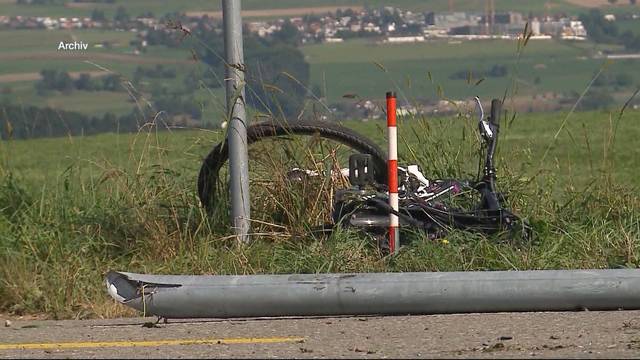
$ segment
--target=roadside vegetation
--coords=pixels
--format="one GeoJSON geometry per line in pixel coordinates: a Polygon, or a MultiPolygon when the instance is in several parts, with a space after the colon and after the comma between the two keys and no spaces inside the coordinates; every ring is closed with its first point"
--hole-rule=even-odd
{"type": "MultiPolygon", "coordinates": [[[[0,143],[0,311],[16,314],[43,313],[52,318],[112,317],[132,314],[107,296],[102,277],[109,270],[167,274],[227,274],[558,269],[639,267],[640,263],[640,202],[637,170],[640,166],[639,113],[633,106],[637,92],[587,112],[576,111],[593,96],[592,90],[617,85],[618,77],[605,76],[607,66],[591,69],[572,99],[572,111],[549,113],[520,113],[514,110],[518,94],[518,67],[528,62],[522,52],[528,41],[522,40],[495,56],[512,61],[505,71],[493,57],[473,68],[492,75],[484,80],[448,79],[461,68],[431,72],[426,70],[414,78],[397,79],[384,61],[376,65],[386,89],[396,89],[403,104],[411,104],[425,93],[405,84],[422,79],[438,100],[449,101],[447,82],[458,81],[468,92],[488,100],[494,93],[478,86],[485,84],[504,95],[506,112],[498,148],[499,188],[508,195],[509,207],[530,221],[536,231],[533,241],[525,242],[500,236],[487,237],[456,230],[439,240],[429,240],[421,233],[403,228],[404,247],[398,256],[383,256],[369,235],[340,229],[327,236],[306,231],[313,219],[297,218],[296,223],[254,227],[250,245],[237,245],[230,227],[227,204],[219,201],[213,217],[201,207],[196,191],[196,177],[203,157],[225,135],[224,131],[171,125],[152,106],[131,114],[132,128],[114,128],[111,133],[88,136],[86,132],[57,132],[58,138],[17,139],[16,121],[43,129],[65,126],[76,119],[74,113],[48,112],[47,121],[34,122],[38,115],[26,116],[19,106],[1,122],[3,139],[0,143]]],[[[400,161],[418,163],[429,177],[471,177],[477,169],[479,139],[471,107],[456,103],[452,116],[410,115],[400,118],[400,161]]],[[[308,89],[319,76],[299,62],[300,50],[279,48],[277,54],[264,43],[256,48],[255,60],[268,58],[275,81],[293,61],[295,70],[286,77],[299,88],[283,88],[259,80],[249,88],[256,100],[251,122],[270,117],[295,117],[304,104],[304,116],[324,115],[384,144],[384,123],[381,119],[364,121],[332,116],[323,97],[308,89]],[[282,98],[300,88],[307,92],[282,98]]],[[[142,67],[134,69],[142,79],[173,79],[173,72],[165,67],[142,67]]],[[[206,83],[198,83],[215,105],[218,119],[225,119],[222,93],[215,93],[206,83]]],[[[343,99],[357,103],[368,98],[363,94],[350,94],[343,99]]],[[[300,199],[288,197],[279,206],[292,209],[300,199]]],[[[143,97],[132,91],[132,97],[144,105],[143,97]]],[[[470,55],[453,51],[457,59],[470,55]]],[[[206,64],[212,69],[219,65],[212,60],[206,64]]],[[[92,78],[86,79],[82,86],[91,86],[92,78]]],[[[155,90],[153,84],[137,84],[155,90]]],[[[79,83],[64,81],[77,89],[79,83]]],[[[351,70],[362,65],[354,61],[351,70]]],[[[288,192],[285,187],[272,192],[288,192]]]]}
{"type": "MultiPolygon", "coordinates": [[[[500,187],[510,194],[509,205],[532,222],[537,233],[534,241],[526,244],[454,231],[445,239],[431,241],[407,229],[403,238],[412,240],[397,257],[383,257],[369,237],[352,231],[339,231],[326,238],[299,231],[302,226],[279,227],[254,235],[251,246],[235,245],[227,216],[212,218],[201,208],[194,188],[200,159],[223,134],[209,131],[159,132],[154,124],[146,124],[137,135],[117,134],[52,139],[3,141],[1,149],[0,200],[0,310],[16,314],[45,313],[52,318],[117,316],[129,313],[106,296],[102,276],[110,269],[156,273],[211,274],[301,273],[369,271],[417,271],[500,270],[637,267],[640,254],[640,227],[637,171],[640,155],[635,145],[640,134],[636,124],[640,117],[637,111],[629,111],[619,118],[617,112],[574,113],[554,142],[554,137],[564,121],[564,114],[520,115],[503,127],[503,140],[500,145],[500,187]]],[[[406,161],[416,161],[432,176],[467,176],[476,165],[473,121],[452,117],[420,120],[407,119],[401,124],[402,154],[406,161]]],[[[362,133],[382,140],[381,123],[345,122],[362,133]]]]}

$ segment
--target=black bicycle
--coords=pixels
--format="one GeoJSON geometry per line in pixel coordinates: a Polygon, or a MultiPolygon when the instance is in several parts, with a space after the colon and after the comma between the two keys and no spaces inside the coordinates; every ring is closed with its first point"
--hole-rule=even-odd
{"type": "MultiPolygon", "coordinates": [[[[389,248],[385,238],[389,223],[389,214],[394,212],[388,205],[386,154],[371,140],[339,124],[315,120],[300,120],[289,122],[261,122],[247,128],[248,139],[251,205],[251,217],[258,232],[286,225],[290,227],[305,224],[311,227],[300,230],[330,229],[336,226],[356,227],[376,236],[383,248],[389,248]]],[[[491,234],[506,232],[528,238],[531,232],[527,222],[503,207],[504,196],[496,191],[496,170],[494,164],[502,105],[500,100],[492,100],[490,116],[486,120],[480,100],[475,98],[480,117],[478,124],[485,151],[483,171],[479,178],[471,180],[447,179],[428,179],[415,164],[398,168],[400,208],[397,214],[402,228],[408,226],[426,231],[431,239],[443,236],[452,228],[491,234]]],[[[227,167],[228,145],[225,140],[214,147],[203,162],[198,179],[198,194],[203,205],[213,213],[220,212],[226,217],[229,208],[228,193],[224,189],[229,180],[227,167]]]]}

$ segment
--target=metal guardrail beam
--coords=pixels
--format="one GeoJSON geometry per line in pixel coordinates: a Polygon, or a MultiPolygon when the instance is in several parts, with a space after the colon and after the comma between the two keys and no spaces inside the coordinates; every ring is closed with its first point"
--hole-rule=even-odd
{"type": "Polygon", "coordinates": [[[161,276],[111,272],[106,277],[108,292],[120,302],[151,315],[173,318],[211,318],[282,316],[401,314],[421,314],[526,311],[551,311],[640,309],[640,270],[617,270],[521,271],[417,273],[391,273],[215,276],[161,276]]]}

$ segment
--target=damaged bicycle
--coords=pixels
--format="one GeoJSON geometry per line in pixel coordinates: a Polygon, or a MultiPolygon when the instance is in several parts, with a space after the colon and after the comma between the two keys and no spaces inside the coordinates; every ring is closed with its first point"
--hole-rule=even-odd
{"type": "MultiPolygon", "coordinates": [[[[373,236],[383,251],[389,251],[389,214],[398,215],[400,227],[423,230],[430,239],[442,238],[455,229],[492,235],[502,233],[511,238],[530,239],[533,231],[526,221],[505,207],[506,196],[497,190],[495,160],[503,102],[495,98],[491,103],[490,115],[486,117],[481,101],[476,96],[477,127],[482,140],[483,160],[482,170],[475,179],[435,179],[423,174],[418,164],[398,165],[398,187],[399,207],[397,211],[390,207],[386,154],[375,142],[337,123],[314,120],[299,120],[287,122],[270,121],[257,123],[247,128],[252,223],[262,230],[298,226],[300,231],[331,231],[337,227],[356,228],[373,236]]],[[[229,181],[228,162],[228,144],[226,140],[214,147],[203,161],[198,178],[198,194],[202,205],[212,213],[221,216],[229,209],[228,193],[225,189],[229,181]]]]}

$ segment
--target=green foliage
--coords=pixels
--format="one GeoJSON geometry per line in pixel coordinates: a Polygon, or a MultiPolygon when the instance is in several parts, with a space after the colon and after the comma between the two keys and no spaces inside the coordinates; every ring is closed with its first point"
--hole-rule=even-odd
{"type": "MultiPolygon", "coordinates": [[[[598,89],[594,88],[589,91],[584,97],[578,107],[579,109],[584,110],[609,109],[615,102],[609,90],[605,89],[598,89]]],[[[574,99],[577,100],[577,97],[574,99]]]]}
{"type": "Polygon", "coordinates": [[[117,23],[125,23],[129,21],[129,15],[125,7],[123,6],[118,6],[118,7],[114,16],[114,21],[117,23]]]}
{"type": "Polygon", "coordinates": [[[302,35],[299,31],[295,25],[294,25],[287,19],[282,25],[280,30],[275,32],[273,35],[273,39],[278,42],[279,42],[293,46],[297,46],[301,43],[302,35]]]}
{"type": "Polygon", "coordinates": [[[264,112],[274,111],[277,115],[281,112],[286,116],[294,116],[298,114],[302,107],[307,94],[307,88],[310,76],[310,68],[304,59],[304,55],[297,49],[285,46],[270,46],[258,51],[246,61],[248,69],[247,100],[252,107],[264,112]]]}
{"type": "MultiPolygon", "coordinates": [[[[248,104],[261,111],[281,112],[286,116],[296,115],[304,105],[310,78],[310,68],[301,51],[295,47],[300,41],[301,37],[294,25],[285,23],[281,31],[275,33],[271,39],[263,39],[253,35],[244,35],[244,54],[246,68],[239,70],[245,72],[246,84],[245,92],[248,104]]],[[[146,38],[150,45],[163,45],[193,52],[208,65],[208,69],[201,71],[192,71],[184,80],[186,91],[193,91],[199,87],[201,79],[206,86],[213,88],[221,87],[228,67],[224,58],[224,41],[221,35],[205,26],[199,25],[191,30],[191,36],[187,36],[180,30],[181,14],[168,16],[167,22],[176,29],[173,33],[162,30],[150,30],[146,38]]]]}
{"type": "Polygon", "coordinates": [[[486,77],[500,78],[507,76],[508,72],[507,66],[500,64],[494,64],[487,71],[479,70],[474,71],[470,70],[461,70],[450,75],[448,79],[457,80],[480,79],[486,77]]]}
{"type": "Polygon", "coordinates": [[[82,73],[77,80],[73,81],[68,72],[62,70],[52,69],[45,69],[40,72],[42,79],[34,84],[38,95],[45,96],[48,92],[53,90],[62,92],[64,94],[70,94],[74,89],[86,91],[118,91],[122,90],[120,78],[117,74],[109,74],[97,79],[92,79],[90,74],[86,73],[82,73]]]}
{"type": "Polygon", "coordinates": [[[113,115],[108,113],[101,117],[89,116],[75,112],[62,111],[50,108],[40,108],[33,106],[19,106],[6,103],[0,103],[0,123],[5,125],[0,131],[0,139],[27,139],[32,138],[89,135],[104,132],[120,131],[125,132],[132,132],[137,130],[138,126],[135,113],[117,118],[113,115]]]}
{"type": "Polygon", "coordinates": [[[614,22],[605,20],[604,15],[599,9],[592,9],[586,14],[581,15],[580,19],[584,25],[591,39],[597,42],[610,43],[615,43],[619,34],[618,28],[614,22]]]}
{"type": "Polygon", "coordinates": [[[167,94],[163,95],[154,96],[155,107],[159,109],[166,109],[165,112],[171,115],[187,114],[193,119],[201,119],[202,115],[202,109],[200,104],[190,96],[179,95],[175,94],[167,94]]]}
{"type": "Polygon", "coordinates": [[[48,90],[57,90],[66,93],[70,92],[73,88],[73,82],[71,78],[68,73],[64,71],[60,71],[53,69],[45,69],[40,72],[42,80],[36,83],[36,88],[39,94],[44,94],[48,90]]]}
{"type": "Polygon", "coordinates": [[[630,50],[640,50],[640,35],[635,35],[632,31],[628,30],[622,34],[620,40],[625,47],[626,48],[630,50]]]}
{"type": "Polygon", "coordinates": [[[91,20],[95,21],[99,21],[101,22],[106,20],[106,18],[104,13],[105,12],[97,9],[94,9],[91,14],[91,20]]]}
{"type": "Polygon", "coordinates": [[[175,68],[171,67],[166,67],[161,64],[157,64],[153,67],[146,67],[138,66],[135,71],[133,75],[134,79],[138,79],[136,83],[143,77],[156,78],[176,78],[177,73],[175,68]]]}
{"type": "Polygon", "coordinates": [[[624,45],[627,50],[640,50],[640,35],[636,35],[629,29],[620,35],[620,30],[616,22],[604,20],[604,15],[599,9],[593,9],[587,14],[580,15],[580,19],[584,24],[590,38],[594,41],[600,43],[605,43],[620,44],[624,45]]]}

